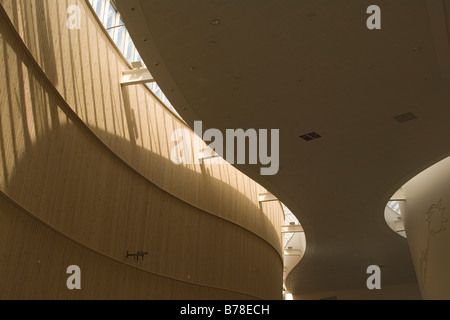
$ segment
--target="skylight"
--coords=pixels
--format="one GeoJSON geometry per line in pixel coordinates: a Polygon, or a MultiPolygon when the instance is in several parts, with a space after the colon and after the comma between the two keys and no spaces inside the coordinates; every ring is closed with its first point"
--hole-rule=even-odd
{"type": "MultiPolygon", "coordinates": [[[[88,0],[106,30],[108,34],[122,54],[130,64],[136,61],[143,61],[135,46],[131,37],[125,26],[120,14],[116,9],[112,0],[88,0]]],[[[147,86],[164,104],[170,110],[181,119],[181,117],[164,94],[156,82],[147,84],[147,86]]]]}
{"type": "Polygon", "coordinates": [[[401,215],[401,212],[400,205],[399,201],[389,201],[388,203],[388,207],[393,210],[393,211],[399,215],[401,215]]]}
{"type": "Polygon", "coordinates": [[[386,205],[384,212],[384,217],[387,224],[393,231],[404,238],[407,238],[403,221],[402,210],[404,214],[405,206],[405,197],[402,189],[399,189],[391,198],[386,205]]]}

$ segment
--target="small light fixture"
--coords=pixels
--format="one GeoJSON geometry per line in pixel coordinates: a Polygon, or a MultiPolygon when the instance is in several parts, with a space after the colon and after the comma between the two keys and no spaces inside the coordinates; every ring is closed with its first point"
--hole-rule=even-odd
{"type": "Polygon", "coordinates": [[[217,18],[216,18],[212,20],[211,21],[211,25],[216,26],[217,26],[221,24],[221,20],[217,18]]]}

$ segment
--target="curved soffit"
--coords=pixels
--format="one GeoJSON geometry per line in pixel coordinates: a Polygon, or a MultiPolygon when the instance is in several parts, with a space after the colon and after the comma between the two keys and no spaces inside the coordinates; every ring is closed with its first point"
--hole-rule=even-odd
{"type": "Polygon", "coordinates": [[[448,71],[442,61],[442,37],[448,33],[435,22],[444,17],[439,9],[421,0],[378,1],[382,12],[382,29],[374,31],[366,28],[368,1],[263,1],[253,2],[235,1],[211,2],[178,0],[167,1],[118,0],[117,4],[138,49],[150,70],[177,110],[190,126],[197,120],[203,120],[205,128],[280,129],[280,170],[277,175],[262,177],[254,166],[236,166],[271,191],[297,215],[306,232],[308,247],[305,257],[289,277],[289,291],[298,294],[366,287],[366,268],[372,264],[383,265],[383,282],[385,286],[416,281],[406,240],[394,235],[384,221],[383,212],[389,197],[401,186],[397,183],[448,151],[450,140],[448,71]],[[318,132],[323,138],[307,143],[298,137],[313,131],[318,132]],[[418,118],[400,124],[394,117],[411,111],[418,118]],[[221,20],[219,25],[210,24],[215,19],[221,20]]]}

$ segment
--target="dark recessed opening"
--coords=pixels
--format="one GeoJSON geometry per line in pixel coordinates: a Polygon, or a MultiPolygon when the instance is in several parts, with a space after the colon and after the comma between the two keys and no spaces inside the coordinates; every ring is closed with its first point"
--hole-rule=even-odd
{"type": "Polygon", "coordinates": [[[417,116],[411,112],[408,112],[394,117],[394,118],[397,122],[402,123],[410,121],[417,119],[417,116]]]}
{"type": "Polygon", "coordinates": [[[308,142],[314,140],[321,138],[321,134],[320,136],[319,134],[315,132],[310,132],[312,133],[309,133],[305,135],[300,136],[302,139],[308,142]]]}

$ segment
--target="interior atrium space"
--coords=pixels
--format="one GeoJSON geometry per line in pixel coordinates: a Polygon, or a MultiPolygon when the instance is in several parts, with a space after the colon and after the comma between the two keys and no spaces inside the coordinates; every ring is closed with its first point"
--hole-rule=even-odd
{"type": "Polygon", "coordinates": [[[450,139],[450,0],[0,0],[0,244],[0,300],[132,300],[182,302],[186,304],[166,309],[179,316],[213,316],[233,314],[273,315],[294,301],[329,300],[450,300],[450,139]],[[206,301],[232,301],[226,306],[207,307],[206,301]]]}

